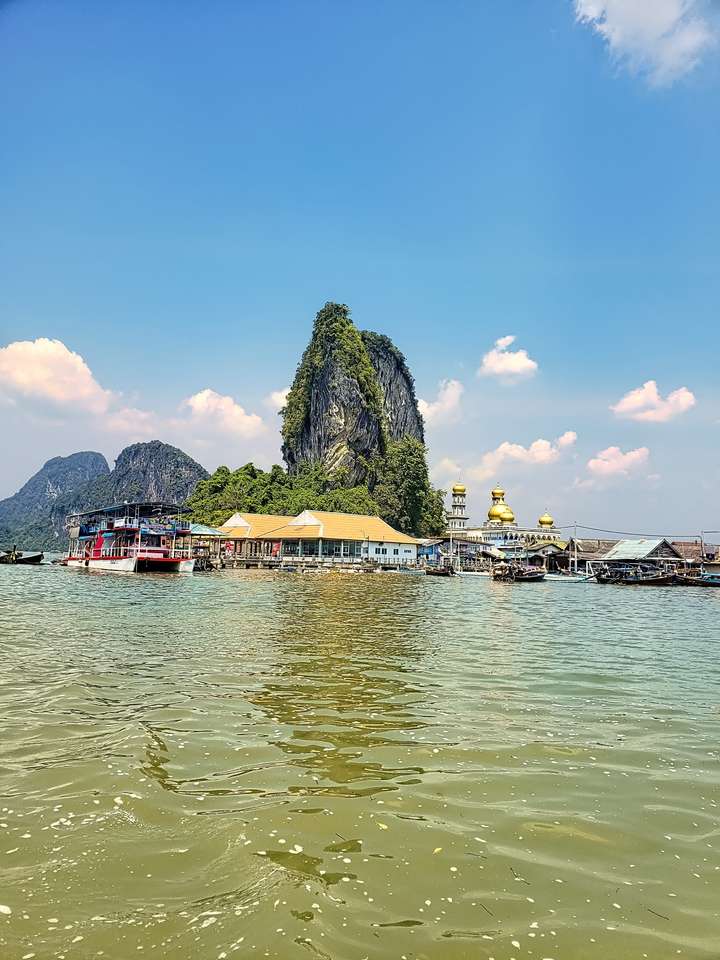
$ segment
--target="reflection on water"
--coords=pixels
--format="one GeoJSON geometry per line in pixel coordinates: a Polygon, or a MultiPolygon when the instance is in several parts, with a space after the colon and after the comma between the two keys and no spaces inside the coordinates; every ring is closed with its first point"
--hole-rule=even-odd
{"type": "Polygon", "coordinates": [[[0,575],[0,717],[0,956],[48,958],[206,957],[459,958],[716,958],[720,953],[720,904],[717,626],[720,600],[712,590],[613,591],[582,584],[513,585],[394,576],[294,576],[242,571],[181,579],[7,566],[0,575]]]}

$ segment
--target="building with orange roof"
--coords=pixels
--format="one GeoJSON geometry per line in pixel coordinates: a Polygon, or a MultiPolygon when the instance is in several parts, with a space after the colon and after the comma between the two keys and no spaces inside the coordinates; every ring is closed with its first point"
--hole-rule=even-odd
{"type": "Polygon", "coordinates": [[[225,536],[226,555],[242,559],[312,559],[325,562],[373,562],[390,565],[416,564],[418,540],[394,529],[380,518],[375,516],[307,510],[295,517],[241,513],[236,513],[218,528],[225,536]]]}

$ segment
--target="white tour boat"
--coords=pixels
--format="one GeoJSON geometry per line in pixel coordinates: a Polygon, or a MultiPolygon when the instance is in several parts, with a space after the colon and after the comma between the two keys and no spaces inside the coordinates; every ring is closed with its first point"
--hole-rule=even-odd
{"type": "Polygon", "coordinates": [[[69,548],[66,560],[66,566],[123,572],[158,572],[191,573],[194,568],[189,522],[181,517],[183,510],[178,505],[159,502],[137,502],[121,504],[105,508],[70,515],[66,522],[69,538],[69,548]]]}

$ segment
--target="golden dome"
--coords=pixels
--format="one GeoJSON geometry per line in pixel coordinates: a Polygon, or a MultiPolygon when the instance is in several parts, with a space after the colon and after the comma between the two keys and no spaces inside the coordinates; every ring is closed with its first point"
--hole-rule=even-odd
{"type": "Polygon", "coordinates": [[[459,482],[454,484],[452,488],[452,494],[466,494],[466,486],[459,482]]]}
{"type": "Polygon", "coordinates": [[[503,512],[501,518],[503,522],[508,523],[515,523],[515,516],[512,510],[509,506],[505,504],[503,512]]]}
{"type": "Polygon", "coordinates": [[[508,510],[508,506],[503,502],[494,502],[488,511],[488,519],[492,521],[503,521],[505,512],[508,510]]]}
{"type": "Polygon", "coordinates": [[[496,486],[491,492],[491,496],[493,500],[502,500],[505,495],[505,490],[499,486],[496,486]]]}
{"type": "Polygon", "coordinates": [[[538,523],[540,527],[554,527],[554,519],[547,512],[539,518],[538,523]]]}

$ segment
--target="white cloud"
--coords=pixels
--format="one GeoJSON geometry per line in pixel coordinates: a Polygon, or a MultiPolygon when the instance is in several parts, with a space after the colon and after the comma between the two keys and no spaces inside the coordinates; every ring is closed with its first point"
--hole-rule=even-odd
{"type": "Polygon", "coordinates": [[[113,399],[113,393],[102,388],[95,379],[85,360],[59,340],[39,338],[33,341],[15,341],[0,349],[0,391],[11,399],[19,397],[42,403],[56,409],[71,410],[99,415],[107,411],[113,399]]]}
{"type": "Polygon", "coordinates": [[[481,365],[477,372],[478,376],[493,376],[499,378],[502,382],[509,384],[521,379],[533,376],[538,368],[537,362],[529,357],[527,351],[523,349],[512,351],[507,349],[517,338],[513,335],[508,335],[497,339],[493,348],[483,356],[481,365]]]}
{"type": "Polygon", "coordinates": [[[273,391],[265,398],[266,405],[272,409],[278,412],[283,409],[286,404],[288,395],[290,391],[290,387],[289,387],[273,391]]]}
{"type": "Polygon", "coordinates": [[[493,450],[484,454],[478,464],[469,468],[467,474],[475,480],[484,480],[491,477],[496,478],[498,473],[503,466],[509,463],[513,463],[525,465],[545,465],[555,462],[560,456],[563,450],[574,445],[577,439],[577,434],[572,431],[568,431],[552,442],[541,438],[536,440],[527,447],[518,444],[505,441],[493,450]]]}
{"type": "Polygon", "coordinates": [[[0,398],[29,415],[36,416],[40,406],[45,421],[53,420],[59,427],[67,423],[67,414],[84,418],[87,426],[112,433],[128,442],[156,437],[188,437],[193,433],[200,442],[205,432],[222,433],[235,437],[254,438],[266,430],[261,416],[247,412],[231,396],[223,396],[210,389],[202,390],[183,401],[184,416],[174,418],[165,418],[153,412],[122,404],[122,396],[104,388],[99,384],[83,357],[69,349],[62,341],[40,338],[34,341],[15,341],[0,349],[0,398]]]}
{"type": "Polygon", "coordinates": [[[626,477],[647,463],[650,452],[647,447],[639,447],[635,450],[628,450],[626,454],[618,447],[607,447],[598,453],[587,462],[587,471],[590,476],[584,480],[575,480],[575,487],[592,487],[600,485],[605,481],[618,479],[626,477]]]}
{"type": "Polygon", "coordinates": [[[183,406],[189,408],[191,422],[246,438],[256,436],[264,431],[265,425],[261,417],[256,414],[247,413],[232,397],[221,395],[209,387],[185,399],[183,406]]]}
{"type": "Polygon", "coordinates": [[[460,464],[448,457],[443,457],[431,470],[431,476],[434,483],[442,485],[460,478],[462,474],[462,468],[460,464]]]}
{"type": "Polygon", "coordinates": [[[134,440],[154,438],[163,430],[162,421],[154,413],[133,407],[123,407],[117,410],[109,412],[104,419],[104,425],[107,430],[129,437],[134,440]]]}
{"type": "Polygon", "coordinates": [[[688,388],[683,386],[668,394],[667,398],[662,398],[660,394],[655,380],[649,380],[640,387],[630,391],[626,394],[614,405],[609,408],[617,415],[638,421],[661,422],[666,422],[682,414],[692,408],[696,402],[695,396],[688,388]]]}
{"type": "Polygon", "coordinates": [[[461,398],[464,391],[464,386],[460,381],[453,379],[439,381],[437,397],[434,401],[418,400],[418,407],[426,423],[432,425],[451,422],[459,416],[461,398]]]}
{"type": "Polygon", "coordinates": [[[653,85],[666,85],[694,69],[708,50],[717,42],[717,31],[708,16],[708,3],[704,0],[575,0],[575,15],[579,22],[589,24],[606,42],[613,57],[625,64],[632,70],[646,75],[653,85]]]}

